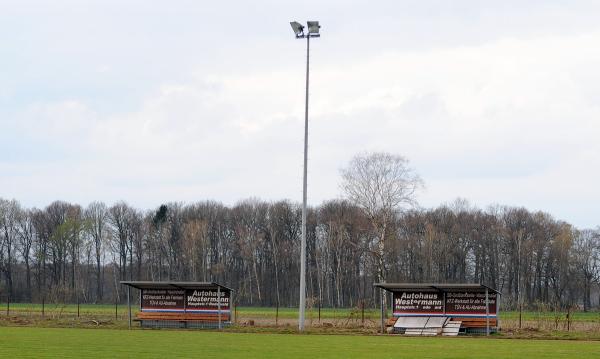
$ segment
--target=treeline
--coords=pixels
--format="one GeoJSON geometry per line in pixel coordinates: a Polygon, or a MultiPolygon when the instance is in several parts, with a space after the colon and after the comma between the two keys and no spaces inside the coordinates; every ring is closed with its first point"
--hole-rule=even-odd
{"type": "MultiPolygon", "coordinates": [[[[142,211],[122,202],[109,206],[97,201],[86,206],[57,201],[42,209],[21,207],[18,201],[0,200],[0,302],[10,296],[11,301],[104,302],[121,301],[119,280],[165,280],[216,281],[236,289],[237,302],[244,305],[289,306],[298,304],[301,207],[289,201],[267,202],[255,199],[245,200],[232,207],[211,201],[190,204],[168,203],[152,211],[142,211]]],[[[523,208],[495,207],[484,210],[471,207],[462,200],[433,209],[422,209],[398,212],[385,234],[386,250],[383,262],[387,282],[473,282],[486,284],[503,292],[502,306],[515,308],[520,301],[525,307],[543,303],[553,307],[580,306],[587,310],[599,306],[597,293],[600,280],[600,230],[579,230],[542,212],[531,212],[523,208]]],[[[331,200],[309,210],[307,233],[308,252],[307,292],[309,304],[342,307],[356,306],[362,299],[373,306],[375,295],[372,284],[378,276],[378,237],[361,208],[343,200],[331,200]]]]}

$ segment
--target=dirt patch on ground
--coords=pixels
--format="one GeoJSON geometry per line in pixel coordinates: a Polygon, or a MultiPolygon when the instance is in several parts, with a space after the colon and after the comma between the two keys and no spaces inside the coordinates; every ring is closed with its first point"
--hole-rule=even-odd
{"type": "MultiPolygon", "coordinates": [[[[491,337],[500,338],[551,339],[600,340],[600,321],[575,321],[569,322],[557,320],[532,320],[522,321],[520,327],[518,320],[501,320],[501,331],[491,337]]],[[[0,326],[64,327],[77,328],[100,328],[127,329],[129,325],[128,315],[120,315],[116,318],[109,315],[85,315],[65,314],[44,316],[27,313],[23,315],[0,315],[0,326]]],[[[319,320],[315,318],[308,318],[305,323],[305,329],[306,333],[323,334],[346,334],[371,335],[378,334],[380,329],[380,321],[370,318],[364,320],[351,318],[328,318],[319,320]]],[[[239,315],[234,325],[224,330],[242,332],[291,333],[298,333],[298,320],[294,318],[268,318],[257,316],[239,315]]],[[[140,326],[133,321],[132,328],[136,329],[140,326]]]]}

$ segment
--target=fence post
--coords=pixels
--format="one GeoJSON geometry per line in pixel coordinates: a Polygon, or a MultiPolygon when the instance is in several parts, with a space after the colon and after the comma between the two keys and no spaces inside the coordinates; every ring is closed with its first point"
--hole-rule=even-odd
{"type": "Polygon", "coordinates": [[[9,316],[10,308],[10,295],[7,295],[7,306],[6,315],[9,316]]]}
{"type": "Polygon", "coordinates": [[[519,300],[519,329],[523,328],[522,327],[522,304],[520,300],[520,297],[519,300]]]}
{"type": "Polygon", "coordinates": [[[364,328],[364,321],[365,303],[364,299],[362,299],[361,302],[361,319],[362,325],[364,328]]]}
{"type": "Polygon", "coordinates": [[[42,296],[42,318],[46,317],[45,316],[45,296],[42,296]]]}
{"type": "Polygon", "coordinates": [[[319,297],[318,304],[318,320],[320,324],[321,321],[321,300],[319,297]]]}

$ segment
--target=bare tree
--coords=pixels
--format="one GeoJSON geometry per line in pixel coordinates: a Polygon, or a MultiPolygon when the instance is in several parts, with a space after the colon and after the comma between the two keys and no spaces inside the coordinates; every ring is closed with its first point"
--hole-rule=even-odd
{"type": "Polygon", "coordinates": [[[377,258],[377,280],[385,283],[386,271],[384,258],[386,239],[389,235],[388,230],[398,211],[403,207],[416,205],[416,191],[423,187],[423,181],[409,165],[408,160],[401,156],[387,153],[377,153],[358,154],[351,160],[347,167],[341,170],[342,180],[341,186],[349,200],[361,208],[370,221],[374,232],[373,245],[373,252],[377,258]]]}
{"type": "Polygon", "coordinates": [[[589,311],[591,307],[591,288],[593,283],[600,281],[600,231],[588,230],[576,231],[575,236],[575,261],[580,269],[583,282],[583,297],[584,311],[589,311]]]}
{"type": "MultiPolygon", "coordinates": [[[[75,289],[78,299],[88,302],[103,302],[118,298],[118,280],[123,278],[219,281],[231,285],[236,291],[239,304],[291,306],[297,304],[301,207],[288,201],[270,203],[255,199],[243,201],[232,207],[211,201],[188,204],[170,203],[144,213],[120,202],[110,208],[100,203],[93,203],[84,211],[76,204],[57,201],[42,209],[19,209],[18,202],[0,199],[0,287],[4,296],[12,285],[11,300],[72,301],[75,289]]],[[[600,228],[580,231],[544,212],[531,212],[524,208],[497,206],[482,211],[463,200],[429,209],[416,208],[403,210],[415,202],[409,195],[407,201],[387,202],[393,205],[369,206],[344,200],[327,201],[309,210],[307,244],[310,252],[307,292],[326,306],[353,306],[363,300],[375,303],[376,292],[370,283],[379,280],[461,282],[486,283],[502,292],[505,307],[523,306],[532,309],[539,303],[552,304],[557,308],[579,304],[589,311],[598,307],[597,296],[600,277],[600,228]],[[382,243],[386,255],[379,255],[382,243]]],[[[375,177],[365,188],[378,190],[372,203],[383,202],[382,195],[386,177],[373,169],[374,165],[362,172],[375,177]]]]}
{"type": "Polygon", "coordinates": [[[84,212],[85,218],[88,223],[88,230],[93,243],[94,254],[96,262],[96,299],[100,302],[102,299],[103,294],[102,287],[102,258],[105,239],[107,235],[106,229],[106,223],[108,215],[106,205],[101,202],[91,202],[84,212]]]}
{"type": "Polygon", "coordinates": [[[18,238],[18,249],[25,264],[26,272],[26,286],[27,298],[30,302],[32,300],[31,273],[31,252],[35,237],[35,230],[33,220],[33,214],[32,210],[28,209],[19,211],[18,238]]]}
{"type": "Polygon", "coordinates": [[[20,204],[15,200],[5,200],[0,198],[0,270],[4,272],[6,280],[9,295],[13,297],[13,273],[14,251],[16,243],[17,231],[17,224],[20,211],[20,204]]]}
{"type": "Polygon", "coordinates": [[[267,216],[268,206],[257,199],[247,199],[237,204],[232,210],[232,217],[235,223],[234,230],[242,259],[246,262],[246,270],[249,287],[250,298],[252,298],[253,293],[252,289],[255,284],[258,301],[262,302],[261,281],[261,276],[259,272],[261,265],[261,258],[260,253],[265,243],[265,235],[267,224],[267,216]],[[254,284],[251,278],[254,277],[254,284]]]}

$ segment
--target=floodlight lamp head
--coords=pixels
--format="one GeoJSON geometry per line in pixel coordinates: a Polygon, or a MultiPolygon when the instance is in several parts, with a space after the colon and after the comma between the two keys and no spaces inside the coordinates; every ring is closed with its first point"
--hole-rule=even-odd
{"type": "Polygon", "coordinates": [[[320,36],[319,32],[320,26],[318,21],[307,21],[308,29],[308,35],[312,37],[318,37],[320,36]]]}
{"type": "Polygon", "coordinates": [[[304,26],[301,24],[295,21],[291,22],[290,23],[290,24],[295,34],[296,38],[300,38],[304,37],[304,26]]]}

